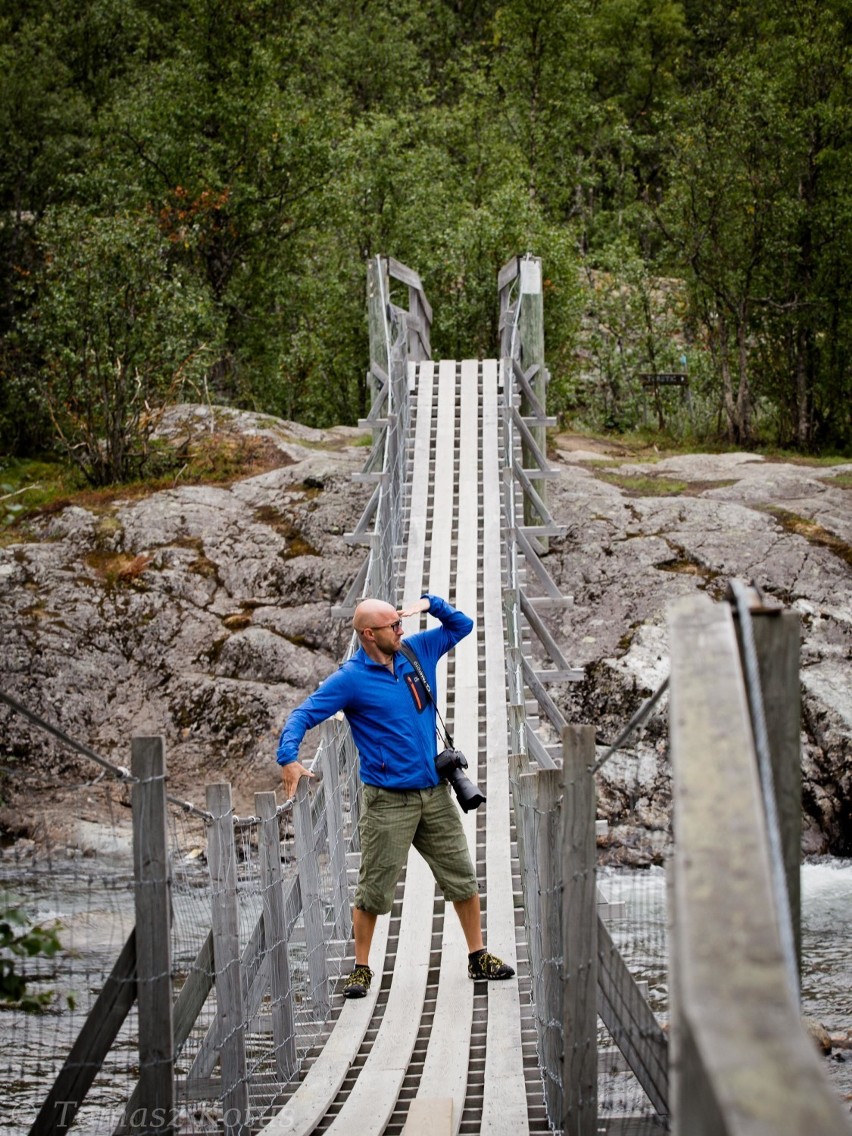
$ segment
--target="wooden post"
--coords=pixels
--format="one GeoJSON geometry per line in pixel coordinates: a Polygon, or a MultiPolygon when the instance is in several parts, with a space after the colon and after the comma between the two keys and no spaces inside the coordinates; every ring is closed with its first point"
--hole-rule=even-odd
{"type": "Polygon", "coordinates": [[[299,782],[294,802],[293,815],[295,851],[298,865],[311,992],[317,1020],[324,1021],[329,1011],[329,983],[325,944],[323,902],[319,870],[317,862],[309,791],[307,778],[302,778],[299,782]]]}
{"type": "Polygon", "coordinates": [[[525,838],[525,853],[528,866],[535,865],[538,882],[538,920],[531,924],[530,948],[540,1063],[545,1073],[544,1086],[548,1115],[555,1120],[562,1115],[561,1067],[562,1063],[562,985],[561,962],[562,953],[561,840],[561,815],[562,771],[554,769],[540,769],[533,773],[521,774],[518,779],[519,796],[531,812],[525,838]]]}
{"type": "Polygon", "coordinates": [[[213,819],[208,830],[208,862],[211,879],[211,897],[217,1013],[222,1041],[220,1055],[224,1128],[226,1136],[247,1136],[250,1126],[245,1044],[245,1000],[244,981],[240,966],[239,919],[237,891],[236,857],[230,784],[225,783],[207,785],[206,802],[213,819]]]}
{"type": "Polygon", "coordinates": [[[131,744],[132,802],[136,931],[137,992],[139,1021],[139,1099],[141,1106],[130,1119],[133,1132],[170,1136],[174,1131],[174,1066],[170,927],[171,893],[167,840],[164,742],[162,737],[134,737],[131,744]]]}
{"type": "Polygon", "coordinates": [[[595,730],[591,725],[569,726],[563,732],[563,823],[562,862],[563,906],[562,910],[563,978],[562,1018],[564,1055],[562,1129],[573,1136],[595,1136],[597,1127],[597,921],[595,817],[596,804],[593,768],[595,756],[595,730]]]}
{"type": "Polygon", "coordinates": [[[777,810],[797,961],[801,969],[801,901],[800,884],[802,803],[801,798],[801,704],[799,670],[801,633],[799,615],[790,611],[769,612],[753,612],[752,625],[760,675],[777,810]]]}
{"type": "Polygon", "coordinates": [[[260,819],[259,846],[265,941],[272,1008],[272,1027],[277,1075],[281,1081],[287,1081],[296,1069],[296,1044],[282,868],[281,864],[279,826],[275,792],[264,792],[255,795],[255,810],[260,819]]]}
{"type": "Polygon", "coordinates": [[[670,722],[673,777],[673,821],[676,840],[672,871],[672,892],[675,902],[671,1029],[677,1038],[677,1064],[673,1069],[673,1132],[697,1136],[714,1133],[771,1133],[775,1136],[839,1133],[849,1128],[839,1100],[826,1080],[820,1057],[802,1025],[797,992],[791,989],[788,961],[781,939],[773,888],[770,847],[746,691],[739,666],[739,648],[730,608],[698,595],[683,598],[670,608],[671,679],[670,722]]]}

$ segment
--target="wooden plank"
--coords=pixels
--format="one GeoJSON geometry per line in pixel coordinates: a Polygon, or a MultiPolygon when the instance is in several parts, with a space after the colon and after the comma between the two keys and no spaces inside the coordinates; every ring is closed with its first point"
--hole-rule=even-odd
{"type": "Polygon", "coordinates": [[[497,281],[498,291],[501,291],[509,285],[519,275],[519,258],[514,256],[504,264],[499,271],[497,281]]]}
{"type": "Polygon", "coordinates": [[[672,862],[673,923],[672,1032],[678,1047],[673,1072],[672,1110],[678,1132],[697,1136],[723,1130],[734,1136],[833,1136],[851,1129],[838,1097],[826,1079],[818,1053],[802,1025],[797,994],[790,981],[780,939],[778,915],[773,898],[769,849],[751,727],[731,609],[695,594],[669,608],[669,637],[672,657],[670,719],[675,830],[678,837],[672,862]]]}
{"type": "Polygon", "coordinates": [[[364,560],[347,592],[342,605],[332,606],[331,613],[334,618],[351,618],[356,604],[362,596],[367,577],[370,561],[368,555],[364,560]]]}
{"type": "Polygon", "coordinates": [[[454,1121],[454,1103],[452,1097],[417,1097],[410,1104],[405,1125],[402,1130],[402,1136],[454,1136],[457,1126],[454,1121]]]}
{"type": "MultiPolygon", "coordinates": [[[[335,937],[341,940],[348,940],[352,932],[352,920],[346,866],[345,830],[341,792],[340,771],[341,751],[338,736],[339,724],[333,719],[323,724],[323,775],[332,879],[333,904],[335,924],[335,937]]],[[[348,724],[342,728],[348,731],[348,724]]],[[[343,750],[344,764],[346,754],[343,750]]]]}
{"type": "MultiPolygon", "coordinates": [[[[225,1036],[226,1023],[217,1012],[198,1048],[186,1078],[187,1083],[198,1084],[208,1079],[216,1065],[225,1036]]],[[[262,914],[253,930],[250,940],[240,955],[240,968],[244,990],[247,994],[244,1006],[244,1018],[247,1022],[252,1016],[252,989],[255,985],[265,946],[262,914]]],[[[254,1011],[260,1004],[263,995],[254,990],[254,1011]]],[[[210,986],[215,984],[215,967],[211,968],[210,986]]],[[[216,950],[214,945],[211,955],[211,961],[216,950]]],[[[267,976],[264,970],[263,979],[267,976]]]]}
{"type": "Polygon", "coordinates": [[[540,907],[534,844],[535,834],[535,818],[530,790],[531,781],[521,776],[530,773],[530,761],[526,754],[516,754],[509,757],[509,773],[514,812],[519,873],[523,895],[523,915],[529,954],[529,970],[532,975],[536,974],[539,943],[533,932],[540,924],[540,907]]]}
{"type": "Polygon", "coordinates": [[[389,256],[386,261],[389,276],[409,286],[422,290],[422,282],[420,276],[413,270],[394,258],[389,256]]]}
{"type": "Polygon", "coordinates": [[[350,1094],[327,1131],[342,1136],[379,1136],[384,1130],[395,1105],[416,1041],[427,983],[434,898],[434,880],[424,860],[413,848],[408,859],[397,956],[403,963],[394,972],[387,1003],[376,1038],[350,1094]]]}
{"type": "Polygon", "coordinates": [[[198,952],[185,981],[177,995],[173,1009],[173,1025],[176,1050],[182,1046],[189,1034],[213,986],[214,962],[213,934],[211,929],[198,952]]]}
{"type": "Polygon", "coordinates": [[[551,468],[544,470],[534,467],[523,467],[525,475],[532,481],[551,480],[559,479],[562,475],[561,471],[556,468],[551,468]]]}
{"type": "MultiPolygon", "coordinates": [[[[448,1098],[457,1124],[461,1119],[466,1095],[473,1008],[473,987],[466,970],[467,946],[460,922],[447,906],[444,920],[440,969],[433,1022],[414,1105],[423,1097],[429,1106],[439,1098],[448,1098]]],[[[437,508],[446,513],[438,540],[440,551],[433,546],[433,578],[439,591],[450,596],[458,608],[475,617],[478,599],[479,533],[478,495],[468,489],[478,481],[478,362],[463,361],[456,373],[459,391],[459,420],[455,434],[463,442],[458,449],[459,473],[448,486],[458,501],[455,593],[450,584],[452,549],[450,516],[453,510],[438,501],[437,508]]],[[[479,783],[478,684],[479,677],[478,638],[476,630],[454,647],[454,681],[452,691],[446,691],[446,701],[452,704],[453,735],[456,746],[468,757],[470,779],[479,783]]],[[[461,819],[472,861],[476,863],[476,812],[462,815],[461,819]]],[[[444,452],[439,459],[452,465],[450,455],[444,452]]]]}
{"type": "MultiPolygon", "coordinates": [[[[191,965],[187,977],[174,1002],[172,1013],[174,1035],[173,1048],[176,1053],[180,1050],[190,1033],[213,986],[213,937],[211,929],[191,965]]],[[[132,1117],[141,1106],[140,1086],[138,1081],[122,1116],[132,1117]]],[[[114,1131],[114,1136],[124,1136],[130,1129],[120,1120],[114,1131]]],[[[212,1068],[217,1052],[213,1050],[214,1057],[210,1067],[212,1068]]]]}
{"type": "Polygon", "coordinates": [[[596,801],[593,768],[595,756],[595,732],[593,726],[567,726],[563,732],[563,832],[561,861],[563,985],[561,1010],[564,1061],[563,1072],[562,1129],[574,1136],[595,1136],[597,1129],[597,1001],[596,838],[595,829],[596,801]]]}
{"type": "Polygon", "coordinates": [[[530,367],[528,372],[524,372],[519,362],[516,358],[513,362],[513,374],[520,388],[528,409],[532,411],[534,418],[544,421],[548,417],[544,405],[540,402],[537,394],[533,388],[531,381],[540,369],[541,364],[535,363],[530,367]]]}
{"type": "MultiPolygon", "coordinates": [[[[139,1099],[144,1116],[166,1117],[166,1123],[160,1125],[164,1136],[174,1133],[174,1030],[172,1015],[171,881],[166,823],[166,762],[165,749],[162,737],[132,738],[130,767],[135,781],[132,789],[134,902],[136,913],[136,995],[139,1006],[139,1099]]],[[[151,1125],[134,1126],[135,1131],[148,1132],[151,1125]]]]}
{"type": "Polygon", "coordinates": [[[514,474],[522,486],[526,500],[530,503],[541,520],[536,525],[523,527],[543,527],[553,531],[549,535],[565,535],[565,526],[560,526],[556,524],[541,494],[532,483],[524,468],[516,461],[513,465],[514,474]]]}
{"type": "Polygon", "coordinates": [[[550,599],[559,604],[564,604],[568,602],[559,590],[542,563],[537,553],[523,531],[522,527],[517,526],[513,529],[513,534],[524,557],[527,565],[531,568],[550,599]]]}
{"type": "Polygon", "coordinates": [[[423,572],[428,514],[427,507],[429,484],[429,465],[432,447],[431,428],[431,419],[433,392],[436,377],[436,366],[431,362],[420,362],[415,369],[418,396],[415,421],[413,425],[414,444],[412,458],[412,471],[409,490],[409,507],[404,593],[399,602],[407,602],[409,597],[418,594],[423,584],[423,572]]]}
{"type": "Polygon", "coordinates": [[[375,977],[367,994],[363,999],[346,999],[329,1037],[304,1079],[288,1102],[259,1132],[257,1136],[308,1136],[328,1111],[357,1055],[371,1021],[380,990],[387,946],[389,916],[383,916],[378,919],[373,939],[369,961],[375,977]]]}
{"type": "Polygon", "coordinates": [[[534,673],[539,682],[543,684],[571,682],[579,682],[585,680],[585,670],[572,668],[568,670],[557,670],[553,669],[545,670],[536,670],[534,673]]]}
{"type": "Polygon", "coordinates": [[[536,762],[537,765],[543,769],[556,769],[556,762],[551,754],[541,741],[534,729],[528,725],[525,734],[530,759],[536,762]]]}
{"type": "Polygon", "coordinates": [[[276,1071],[280,1080],[287,1081],[297,1067],[293,996],[289,961],[288,936],[281,859],[281,847],[276,796],[273,791],[255,794],[255,813],[260,818],[259,833],[259,853],[261,877],[264,935],[268,962],[267,967],[271,1001],[272,1026],[276,1071]]]}
{"type": "Polygon", "coordinates": [[[428,328],[432,325],[433,316],[432,309],[426,297],[419,274],[392,257],[387,257],[388,276],[409,286],[409,315],[413,321],[420,322],[421,311],[425,322],[420,329],[426,353],[426,358],[430,356],[428,328]]]}
{"type": "MultiPolygon", "coordinates": [[[[510,820],[510,801],[505,647],[503,625],[501,568],[504,536],[500,489],[501,473],[499,445],[502,426],[498,363],[494,360],[482,361],[482,583],[486,692],[486,786],[487,941],[489,948],[518,970],[514,923],[510,820]]],[[[481,1133],[491,1136],[520,1136],[529,1132],[525,1079],[523,1074],[520,993],[517,979],[488,984],[488,1015],[481,1133]]]]}
{"type": "Polygon", "coordinates": [[[545,470],[550,468],[546,455],[539,446],[530,428],[516,407],[512,407],[510,413],[525,446],[524,457],[531,456],[535,463],[540,469],[545,470]]]}
{"type": "Polygon", "coordinates": [[[359,425],[365,427],[374,427],[382,425],[379,416],[387,399],[389,387],[388,376],[382,367],[374,359],[370,365],[370,374],[377,380],[380,385],[374,396],[373,402],[367,418],[360,421],[359,425]]]}
{"type": "Polygon", "coordinates": [[[518,595],[521,612],[532,630],[538,638],[550,660],[559,671],[573,671],[555,640],[523,590],[519,589],[518,595]]]}
{"type": "Polygon", "coordinates": [[[526,683],[541,708],[545,713],[552,726],[561,734],[567,724],[564,717],[549,693],[539,679],[531,664],[526,657],[522,656],[522,663],[523,675],[526,683]]]}
{"type": "Polygon", "coordinates": [[[75,1042],[29,1131],[29,1136],[51,1136],[69,1131],[79,1109],[130,1009],[136,996],[136,933],[134,929],[130,934],[111,972],[93,1005],[75,1042]]]}
{"type": "Polygon", "coordinates": [[[350,546],[366,544],[370,544],[370,528],[378,506],[382,491],[381,483],[376,486],[359,519],[354,529],[350,532],[342,534],[344,541],[350,546]]]}
{"type": "MultiPolygon", "coordinates": [[[[249,980],[244,1009],[246,1021],[250,1020],[257,1014],[263,999],[269,979],[268,967],[265,963],[265,939],[263,915],[260,916],[240,957],[240,967],[245,979],[249,980]]],[[[217,1015],[209,1027],[200,1045],[186,1078],[187,1084],[201,1084],[208,1080],[215,1066],[224,1037],[223,1023],[217,1015]]],[[[213,983],[214,973],[212,931],[208,939],[210,943],[206,985],[203,974],[191,974],[186,986],[195,986],[191,1001],[181,1015],[186,1021],[185,1032],[175,1029],[176,1049],[182,1044],[189,1032],[213,983]],[[193,1017],[189,1017],[194,1005],[198,1006],[193,1017]]],[[[294,926],[301,913],[301,890],[298,874],[284,885],[285,933],[288,941],[295,941],[294,926]]],[[[203,946],[193,966],[205,966],[200,960],[205,951],[203,946]]],[[[176,1005],[176,1016],[180,1007],[183,993],[183,989],[176,1005]]],[[[304,933],[299,941],[305,942],[304,933]]]]}
{"type": "Polygon", "coordinates": [[[223,1039],[220,1055],[221,1075],[223,1087],[222,1102],[226,1136],[244,1136],[248,1131],[249,1110],[248,1087],[246,1079],[245,1021],[243,978],[240,967],[239,922],[236,863],[230,784],[218,783],[206,786],[206,805],[213,819],[208,829],[208,862],[211,879],[211,911],[216,965],[215,982],[220,1035],[223,1039]]]}

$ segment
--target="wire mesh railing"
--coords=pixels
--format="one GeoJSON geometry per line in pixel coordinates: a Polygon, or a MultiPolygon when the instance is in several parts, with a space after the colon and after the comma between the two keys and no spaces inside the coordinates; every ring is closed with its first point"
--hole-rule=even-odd
{"type": "MultiPolygon", "coordinates": [[[[146,813],[135,815],[132,839],[118,818],[113,830],[100,822],[98,855],[67,857],[33,845],[9,850],[0,864],[4,894],[16,894],[32,922],[55,929],[59,947],[50,954],[27,960],[28,993],[42,1002],[38,1014],[25,1005],[4,1007],[2,1125],[8,1134],[73,1131],[86,1134],[123,1131],[242,1132],[268,1113],[321,1034],[350,936],[347,855],[357,843],[357,757],[341,722],[326,724],[326,743],[314,766],[319,776],[291,802],[277,807],[272,793],[257,795],[258,815],[239,819],[228,809],[185,810],[161,798],[166,852],[161,861],[152,852],[157,823],[146,813]],[[166,1105],[138,1087],[165,1062],[173,1092],[166,1105]],[[145,997],[159,980],[167,983],[169,1012],[151,1023],[145,997]],[[166,915],[157,925],[149,903],[159,888],[167,896],[166,915]],[[150,932],[151,941],[168,945],[170,960],[156,962],[144,947],[150,932]],[[147,1051],[143,1038],[152,1027],[158,1041],[147,1051]],[[229,1062],[228,1050],[238,1041],[241,1057],[229,1062]]],[[[132,795],[148,793],[152,779],[133,776],[132,795]]]]}

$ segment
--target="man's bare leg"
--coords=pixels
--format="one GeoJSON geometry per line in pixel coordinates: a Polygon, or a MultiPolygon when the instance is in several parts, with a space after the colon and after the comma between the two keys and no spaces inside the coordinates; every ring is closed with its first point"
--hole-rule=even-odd
{"type": "Polygon", "coordinates": [[[459,918],[467,944],[469,953],[482,949],[484,945],[481,926],[481,910],[479,893],[475,894],[464,901],[454,901],[454,906],[459,918]]]}
{"type": "Polygon", "coordinates": [[[353,910],[353,925],[355,945],[355,966],[369,966],[369,957],[372,940],[377,920],[377,915],[356,907],[353,910]]]}

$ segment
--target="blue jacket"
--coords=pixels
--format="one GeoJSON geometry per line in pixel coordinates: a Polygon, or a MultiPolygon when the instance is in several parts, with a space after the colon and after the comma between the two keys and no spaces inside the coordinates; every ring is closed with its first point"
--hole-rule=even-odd
{"type": "MultiPolygon", "coordinates": [[[[362,647],[290,714],[280,736],[277,759],[281,766],[297,759],[300,745],[307,730],[342,710],[347,717],[360,758],[361,779],[367,784],[399,790],[425,788],[439,784],[434,760],[437,751],[436,732],[436,712],[410,662],[398,651],[394,656],[394,672],[369,658],[362,647]]],[[[404,639],[414,651],[435,696],[437,661],[474,628],[472,620],[439,597],[429,595],[429,611],[442,625],[404,639]]]]}

